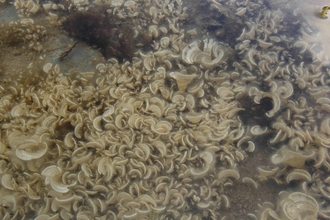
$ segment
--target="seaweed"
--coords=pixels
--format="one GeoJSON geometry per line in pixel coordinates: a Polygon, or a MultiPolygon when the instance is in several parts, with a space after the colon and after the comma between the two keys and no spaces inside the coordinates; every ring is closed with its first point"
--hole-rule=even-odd
{"type": "Polygon", "coordinates": [[[211,8],[211,3],[207,2],[202,2],[195,0],[190,3],[189,1],[190,12],[187,19],[182,23],[186,26],[191,27],[199,26],[203,29],[200,30],[201,33],[208,33],[209,36],[214,38],[218,41],[225,43],[234,48],[237,42],[236,40],[238,36],[239,37],[244,26],[244,24],[240,17],[229,11],[221,13],[215,8],[211,8]]]}
{"type": "Polygon", "coordinates": [[[122,61],[127,60],[132,60],[135,50],[136,52],[135,40],[132,34],[133,30],[130,26],[126,25],[121,28],[121,30],[118,34],[118,38],[116,42],[109,45],[106,52],[106,58],[109,58],[109,56],[112,56],[117,58],[122,61]]]}
{"type": "Polygon", "coordinates": [[[142,32],[136,37],[134,37],[134,31],[132,23],[129,19],[123,21],[117,15],[109,14],[101,7],[97,7],[84,11],[79,11],[69,14],[66,21],[62,23],[62,27],[68,34],[70,36],[78,40],[85,42],[89,46],[98,48],[102,54],[107,59],[113,57],[117,58],[121,62],[127,60],[131,61],[137,48],[135,47],[139,43],[143,44],[143,48],[150,48],[153,39],[147,36],[142,32]]]}

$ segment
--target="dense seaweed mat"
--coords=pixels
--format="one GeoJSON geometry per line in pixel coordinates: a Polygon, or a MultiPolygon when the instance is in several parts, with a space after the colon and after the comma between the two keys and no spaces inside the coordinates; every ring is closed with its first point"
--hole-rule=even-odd
{"type": "Polygon", "coordinates": [[[286,220],[329,219],[330,181],[329,177],[330,117],[329,61],[317,34],[319,30],[306,21],[294,1],[277,2],[257,0],[231,1],[224,0],[188,1],[173,0],[159,1],[138,0],[72,1],[59,0],[51,2],[27,0],[1,2],[1,9],[15,9],[19,18],[0,26],[0,51],[2,59],[0,65],[0,219],[253,219],[275,219],[286,220]],[[85,65],[92,66],[91,71],[85,65]]]}

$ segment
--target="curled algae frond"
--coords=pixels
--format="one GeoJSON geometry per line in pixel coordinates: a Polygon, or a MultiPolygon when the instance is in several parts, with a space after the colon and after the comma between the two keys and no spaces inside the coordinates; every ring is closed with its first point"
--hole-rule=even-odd
{"type": "Polygon", "coordinates": [[[210,152],[204,151],[206,152],[202,152],[199,156],[204,162],[205,163],[204,167],[200,168],[192,168],[190,169],[190,173],[193,177],[194,178],[200,178],[204,176],[209,172],[211,171],[214,165],[214,157],[212,153],[210,152]]]}
{"type": "Polygon", "coordinates": [[[317,214],[319,210],[319,206],[317,202],[314,198],[303,193],[297,192],[296,192],[289,194],[287,197],[282,200],[280,204],[281,210],[280,209],[282,219],[286,219],[290,220],[297,219],[315,219],[317,218],[317,214]]]}
{"type": "Polygon", "coordinates": [[[197,77],[197,76],[198,75],[194,74],[189,75],[178,72],[171,72],[170,75],[172,77],[176,80],[179,91],[184,92],[186,89],[188,85],[193,79],[197,77]]]}

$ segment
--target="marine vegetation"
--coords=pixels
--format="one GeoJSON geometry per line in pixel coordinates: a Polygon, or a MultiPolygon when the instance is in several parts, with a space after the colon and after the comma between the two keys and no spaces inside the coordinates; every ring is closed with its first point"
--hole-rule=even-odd
{"type": "Polygon", "coordinates": [[[139,43],[146,46],[151,45],[152,38],[148,38],[141,33],[134,37],[134,31],[131,22],[127,19],[124,21],[117,16],[112,14],[108,14],[102,7],[96,7],[83,11],[77,11],[68,15],[67,20],[61,24],[66,33],[70,36],[100,50],[103,56],[107,59],[115,57],[120,61],[128,60],[130,61],[133,57],[136,50],[136,44],[139,43]],[[137,42],[142,38],[143,42],[137,42]]]}

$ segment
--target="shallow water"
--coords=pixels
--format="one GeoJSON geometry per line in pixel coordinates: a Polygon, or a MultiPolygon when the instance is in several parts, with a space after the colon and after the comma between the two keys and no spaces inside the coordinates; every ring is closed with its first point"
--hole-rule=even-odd
{"type": "Polygon", "coordinates": [[[0,219],[7,219],[277,219],[329,219],[330,180],[329,175],[330,120],[329,37],[329,18],[321,18],[320,13],[326,1],[267,1],[183,0],[151,1],[145,0],[71,1],[37,2],[30,0],[7,1],[0,3],[0,130],[0,219]]]}

